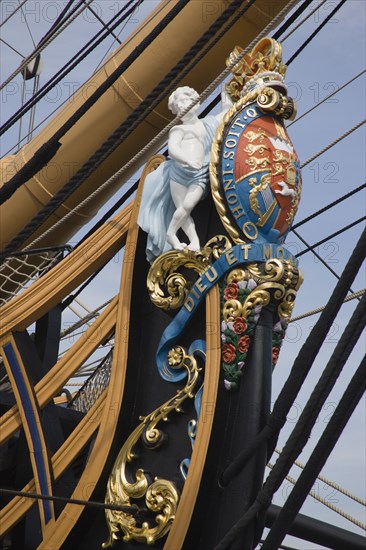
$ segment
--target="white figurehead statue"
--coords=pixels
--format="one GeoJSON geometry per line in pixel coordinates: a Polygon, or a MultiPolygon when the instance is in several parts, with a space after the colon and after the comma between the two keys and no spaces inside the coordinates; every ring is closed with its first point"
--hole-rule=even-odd
{"type": "Polygon", "coordinates": [[[162,253],[172,249],[181,250],[187,247],[192,250],[200,250],[200,244],[191,212],[205,194],[209,183],[209,175],[208,171],[210,150],[216,130],[223,117],[233,103],[225,93],[222,94],[222,112],[216,116],[209,116],[199,120],[196,114],[200,106],[198,102],[185,114],[181,115],[193,102],[198,100],[199,96],[196,91],[188,86],[183,86],[174,91],[169,98],[168,106],[172,113],[181,118],[182,124],[173,127],[169,132],[168,149],[170,160],[163,163],[152,173],[146,177],[139,214],[138,223],[143,230],[148,233],[147,250],[147,260],[152,261],[162,253]],[[189,243],[180,242],[176,234],[180,228],[189,239],[189,243]]]}

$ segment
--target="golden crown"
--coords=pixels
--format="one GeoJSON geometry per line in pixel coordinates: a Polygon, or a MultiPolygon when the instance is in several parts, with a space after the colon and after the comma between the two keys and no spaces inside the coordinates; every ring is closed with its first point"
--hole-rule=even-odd
{"type": "MultiPolygon", "coordinates": [[[[237,101],[249,92],[256,90],[260,91],[265,86],[278,88],[286,93],[287,91],[284,81],[287,67],[282,62],[282,45],[272,38],[267,37],[260,40],[249,53],[245,55],[230,69],[234,76],[232,80],[226,85],[226,90],[233,101],[237,101]]],[[[243,52],[243,48],[236,46],[225,63],[230,67],[243,52]]]]}

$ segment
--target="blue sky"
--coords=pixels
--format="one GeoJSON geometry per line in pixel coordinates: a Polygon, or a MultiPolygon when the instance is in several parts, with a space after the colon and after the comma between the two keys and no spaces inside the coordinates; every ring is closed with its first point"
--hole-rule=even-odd
{"type": "MultiPolygon", "coordinates": [[[[362,0],[348,0],[336,15],[290,66],[286,78],[290,94],[297,100],[299,116],[304,112],[365,68],[365,41],[366,3],[362,0]]],[[[364,126],[304,168],[302,197],[296,222],[365,182],[365,132],[364,126]]],[[[289,128],[289,133],[302,163],[365,118],[365,77],[358,79],[330,100],[289,128]]],[[[324,470],[324,475],[365,499],[365,400],[355,413],[324,470]]],[[[335,278],[310,252],[301,257],[300,264],[305,280],[297,298],[294,315],[298,315],[326,303],[336,282],[335,278]]],[[[44,53],[44,68],[41,84],[47,80],[101,25],[90,15],[84,15],[65,32],[62,40],[56,40],[44,53]]],[[[298,230],[300,235],[311,244],[317,241],[364,215],[365,210],[365,194],[359,193],[298,230]]],[[[279,442],[282,446],[320,373],[336,344],[356,304],[354,300],[342,307],[307,381],[297,399],[279,442]]],[[[281,388],[297,353],[318,317],[312,316],[291,325],[273,378],[273,400],[281,388]]],[[[36,121],[40,121],[61,102],[67,99],[70,89],[77,87],[94,71],[106,52],[107,46],[103,45],[50,94],[37,109],[36,121]]],[[[359,344],[353,352],[352,356],[322,411],[311,438],[300,459],[304,463],[364,352],[364,346],[359,344]]],[[[319,247],[318,253],[340,274],[361,232],[361,224],[319,247]]],[[[27,0],[27,18],[36,44],[54,21],[64,1],[43,2],[27,0]]],[[[118,291],[122,257],[121,253],[103,274],[103,283],[85,293],[82,298],[92,309],[118,291]]],[[[32,41],[25,24],[23,15],[19,12],[1,30],[1,37],[25,55],[32,51],[32,41]]],[[[335,1],[329,1],[283,44],[285,62],[336,5],[335,1]]],[[[19,75],[5,90],[1,99],[1,118],[3,123],[20,105],[21,81],[19,75]]],[[[303,508],[302,512],[361,533],[361,530],[310,498],[303,508]]],[[[363,521],[362,508],[320,482],[315,487],[320,496],[332,500],[334,504],[363,521]]],[[[1,43],[1,82],[5,79],[21,61],[20,56],[1,43]]],[[[150,0],[128,22],[120,36],[123,40],[143,18],[145,11],[158,4],[150,0]]],[[[113,15],[117,2],[108,0],[95,0],[93,7],[106,21],[113,15]]],[[[17,140],[19,126],[15,125],[1,140],[2,156],[17,140]]],[[[294,251],[303,249],[304,245],[290,232],[286,245],[294,251]]],[[[3,0],[0,5],[2,20],[8,15],[17,2],[3,0]]],[[[363,271],[355,280],[353,289],[358,290],[365,287],[365,276],[363,271]]],[[[285,484],[276,497],[275,502],[281,505],[289,487],[285,484]]],[[[296,541],[295,547],[310,549],[309,545],[296,541]]],[[[292,472],[293,477],[297,477],[299,470],[295,467],[292,472]]]]}

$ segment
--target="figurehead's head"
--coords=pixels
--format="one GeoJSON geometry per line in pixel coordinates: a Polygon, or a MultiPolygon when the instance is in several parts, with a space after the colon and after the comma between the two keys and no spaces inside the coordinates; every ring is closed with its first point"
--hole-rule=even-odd
{"type": "MultiPolygon", "coordinates": [[[[194,101],[198,100],[199,96],[198,92],[192,88],[188,86],[184,86],[176,89],[170,96],[168,102],[168,106],[171,111],[174,115],[179,115],[185,111],[194,101]]],[[[199,107],[199,103],[196,103],[189,112],[193,110],[196,111],[199,107]]]]}

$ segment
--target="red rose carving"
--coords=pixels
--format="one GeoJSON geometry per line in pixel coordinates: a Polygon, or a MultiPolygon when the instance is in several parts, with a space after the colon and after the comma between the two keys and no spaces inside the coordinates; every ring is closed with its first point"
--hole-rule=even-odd
{"type": "Polygon", "coordinates": [[[240,338],[238,342],[238,349],[240,352],[241,353],[247,353],[249,348],[250,342],[250,337],[247,335],[245,335],[240,338]]]}
{"type": "Polygon", "coordinates": [[[242,317],[238,317],[234,320],[233,324],[234,332],[237,334],[243,334],[247,329],[247,325],[246,320],[242,317]]]}
{"type": "Polygon", "coordinates": [[[236,358],[236,349],[234,345],[232,344],[225,344],[223,345],[222,354],[222,358],[225,363],[229,364],[233,363],[236,358]]]}
{"type": "Polygon", "coordinates": [[[238,285],[235,283],[230,283],[224,290],[224,298],[227,300],[236,299],[238,295],[238,285]]]}

